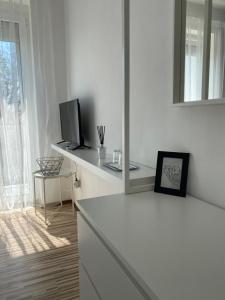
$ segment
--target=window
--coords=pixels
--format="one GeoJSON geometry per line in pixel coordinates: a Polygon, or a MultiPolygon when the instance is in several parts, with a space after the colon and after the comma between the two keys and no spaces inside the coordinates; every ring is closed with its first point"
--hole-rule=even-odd
{"type": "Polygon", "coordinates": [[[21,69],[20,54],[19,31],[19,25],[16,23],[1,21],[2,36],[0,36],[0,77],[1,85],[3,93],[3,98],[8,104],[17,103],[21,103],[22,97],[22,86],[21,69]]]}
{"type": "Polygon", "coordinates": [[[1,143],[0,148],[0,163],[3,169],[3,182],[4,186],[15,185],[22,183],[23,181],[21,169],[21,163],[18,158],[23,150],[22,143],[23,143],[21,131],[22,131],[21,112],[23,95],[22,86],[22,77],[20,53],[19,30],[19,26],[17,23],[2,21],[0,23],[0,90],[1,94],[0,101],[0,139],[1,143]],[[16,148],[16,152],[12,150],[16,148]]]}

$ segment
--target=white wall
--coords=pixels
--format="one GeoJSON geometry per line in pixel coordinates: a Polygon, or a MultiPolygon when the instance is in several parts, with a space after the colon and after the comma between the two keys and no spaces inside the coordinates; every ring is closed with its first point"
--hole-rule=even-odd
{"type": "Polygon", "coordinates": [[[187,151],[192,154],[190,166],[188,191],[193,195],[210,202],[216,203],[225,207],[225,105],[214,106],[186,107],[176,108],[171,105],[173,97],[173,43],[174,9],[174,0],[131,0],[131,17],[132,47],[131,52],[132,56],[131,79],[131,158],[143,162],[152,166],[156,165],[157,150],[187,151]]]}
{"type": "Polygon", "coordinates": [[[106,125],[106,137],[105,144],[110,153],[115,149],[121,148],[122,122],[122,34],[122,0],[65,0],[66,43],[67,47],[68,89],[68,99],[79,98],[81,103],[81,111],[83,119],[85,139],[89,145],[96,146],[98,143],[96,126],[100,124],[106,125]]]}
{"type": "MultiPolygon", "coordinates": [[[[65,39],[65,31],[64,8],[64,4],[62,0],[50,0],[50,7],[52,15],[52,29],[53,33],[52,38],[54,53],[54,64],[56,88],[56,99],[58,111],[59,113],[59,108],[58,103],[66,101],[67,97],[67,76],[66,78],[67,72],[66,48],[65,39]]],[[[59,123],[59,118],[58,121],[59,123]]]]}
{"type": "MultiPolygon", "coordinates": [[[[174,0],[131,0],[131,145],[131,158],[151,166],[156,166],[157,150],[186,151],[192,154],[190,166],[188,190],[192,195],[225,207],[225,186],[224,182],[225,174],[225,106],[184,107],[176,108],[172,106],[173,96],[173,52],[174,0]]],[[[69,98],[77,96],[81,99],[87,126],[86,132],[92,145],[96,143],[96,124],[103,123],[107,125],[106,145],[111,149],[121,146],[121,113],[122,88],[121,57],[122,51],[121,37],[122,21],[121,0],[65,0],[65,8],[68,79],[68,90],[69,98]]]]}

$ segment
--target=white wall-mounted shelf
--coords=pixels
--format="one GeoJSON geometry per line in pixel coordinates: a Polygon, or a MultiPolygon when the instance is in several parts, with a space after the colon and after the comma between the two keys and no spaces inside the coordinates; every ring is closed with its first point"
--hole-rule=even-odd
{"type": "MultiPolygon", "coordinates": [[[[52,144],[51,146],[53,150],[68,158],[76,163],[81,166],[87,169],[91,172],[102,178],[110,182],[118,184],[123,189],[123,172],[115,172],[104,166],[105,163],[112,161],[112,156],[108,154],[105,160],[99,160],[97,150],[92,148],[93,149],[80,149],[73,151],[68,149],[62,144],[58,145],[52,144]]],[[[134,163],[140,168],[137,170],[130,172],[130,180],[131,190],[134,192],[145,191],[152,190],[154,186],[155,176],[155,169],[148,167],[138,163],[134,163]]]]}

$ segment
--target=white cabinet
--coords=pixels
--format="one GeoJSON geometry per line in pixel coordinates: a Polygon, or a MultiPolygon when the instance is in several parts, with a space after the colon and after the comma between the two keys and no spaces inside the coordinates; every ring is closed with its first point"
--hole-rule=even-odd
{"type": "MultiPolygon", "coordinates": [[[[89,225],[83,217],[79,213],[78,218],[78,233],[79,245],[81,261],[85,268],[88,274],[89,279],[94,287],[100,299],[105,300],[141,300],[145,299],[139,291],[135,285],[135,283],[128,275],[123,268],[119,263],[116,258],[105,245],[95,232],[89,225]]],[[[90,300],[83,297],[84,293],[82,290],[86,288],[82,282],[81,283],[81,300],[90,300]]]]}
{"type": "Polygon", "coordinates": [[[82,264],[80,264],[79,272],[80,280],[80,299],[83,300],[100,300],[93,285],[88,276],[88,275],[85,270],[82,264]]]}

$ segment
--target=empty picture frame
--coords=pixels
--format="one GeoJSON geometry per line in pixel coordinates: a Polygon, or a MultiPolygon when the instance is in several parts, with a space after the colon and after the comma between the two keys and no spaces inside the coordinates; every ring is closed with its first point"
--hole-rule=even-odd
{"type": "Polygon", "coordinates": [[[155,187],[154,191],[158,193],[162,193],[182,197],[186,197],[187,182],[188,174],[188,170],[190,154],[188,153],[169,152],[159,151],[158,153],[157,166],[155,183],[155,187]]]}

